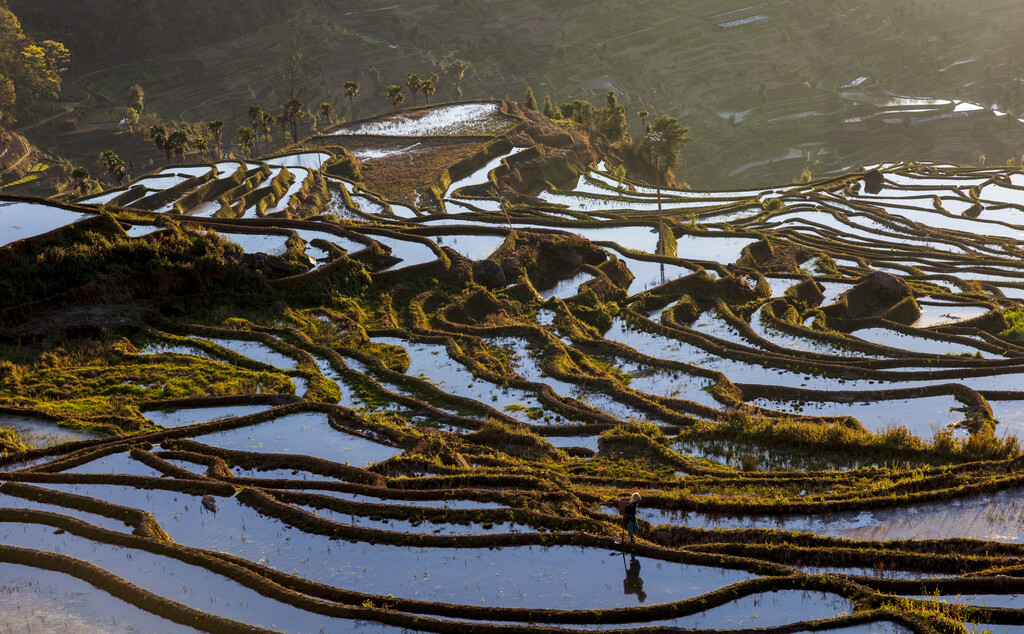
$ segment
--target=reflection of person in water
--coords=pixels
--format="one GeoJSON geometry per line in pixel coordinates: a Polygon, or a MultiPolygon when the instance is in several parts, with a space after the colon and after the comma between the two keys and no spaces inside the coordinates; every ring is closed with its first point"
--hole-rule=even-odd
{"type": "Polygon", "coordinates": [[[641,604],[646,600],[647,596],[643,589],[643,581],[640,575],[641,565],[635,556],[631,555],[629,567],[626,571],[626,577],[623,582],[623,586],[624,594],[635,594],[641,604]]]}

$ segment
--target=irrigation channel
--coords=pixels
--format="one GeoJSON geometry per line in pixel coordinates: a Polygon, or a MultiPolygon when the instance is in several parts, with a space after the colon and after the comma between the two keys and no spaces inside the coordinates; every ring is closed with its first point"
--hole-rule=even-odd
{"type": "Polygon", "coordinates": [[[158,240],[172,231],[217,231],[244,252],[300,262],[307,271],[274,281],[280,289],[302,288],[356,268],[365,273],[362,292],[314,305],[298,302],[273,321],[230,315],[200,323],[165,319],[74,365],[26,366],[22,386],[59,379],[104,404],[116,396],[118,414],[92,417],[65,413],[31,389],[3,406],[0,425],[16,428],[38,448],[0,458],[0,605],[10,618],[110,631],[443,632],[783,628],[769,631],[892,632],[1023,630],[1024,478],[1015,437],[1024,430],[1024,357],[1019,312],[1024,293],[1024,175],[1019,170],[894,163],[824,181],[761,192],[662,191],[668,253],[658,255],[658,194],[638,183],[618,183],[600,163],[568,189],[548,189],[534,205],[514,205],[480,194],[478,187],[515,154],[505,147],[451,180],[470,184],[442,192],[447,213],[397,204],[330,173],[333,154],[321,150],[256,161],[166,168],[161,174],[69,206],[8,199],[0,208],[9,242],[115,217],[125,240],[158,240]],[[636,490],[642,494],[640,540],[624,545],[615,500],[636,490]]]}

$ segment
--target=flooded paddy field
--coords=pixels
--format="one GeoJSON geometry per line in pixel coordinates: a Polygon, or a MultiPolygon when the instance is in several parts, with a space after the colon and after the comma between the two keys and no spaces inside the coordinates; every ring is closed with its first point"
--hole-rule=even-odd
{"type": "Polygon", "coordinates": [[[660,233],[656,189],[618,180],[600,163],[526,201],[497,197],[497,182],[535,154],[498,137],[518,120],[495,101],[370,121],[283,157],[173,168],[66,208],[46,203],[27,229],[25,203],[7,203],[11,259],[31,249],[42,266],[75,239],[82,253],[147,253],[174,266],[191,254],[172,276],[143,271],[66,295],[22,285],[2,309],[6,350],[0,371],[0,603],[13,624],[47,609],[65,627],[119,631],[432,631],[747,630],[932,633],[1024,622],[1018,570],[1023,526],[1020,429],[1024,428],[1024,265],[1024,180],[1018,171],[900,163],[767,191],[662,191],[665,231],[660,233]],[[485,149],[438,181],[431,204],[394,201],[338,174],[339,147],[356,136],[365,148],[384,137],[471,137],[485,149]],[[640,494],[638,539],[624,539],[617,501],[640,494]],[[40,345],[43,324],[62,324],[65,337],[40,345]],[[945,608],[924,602],[935,594],[949,599],[945,608]],[[61,300],[32,303],[33,293],[61,300]]]}

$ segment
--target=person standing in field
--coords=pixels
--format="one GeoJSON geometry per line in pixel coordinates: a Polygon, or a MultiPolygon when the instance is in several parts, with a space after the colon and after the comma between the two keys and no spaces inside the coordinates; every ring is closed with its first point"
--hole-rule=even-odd
{"type": "Polygon", "coordinates": [[[636,516],[637,507],[642,498],[638,492],[634,492],[630,498],[623,511],[624,526],[627,532],[631,542],[635,542],[635,536],[638,531],[638,524],[636,516]]]}

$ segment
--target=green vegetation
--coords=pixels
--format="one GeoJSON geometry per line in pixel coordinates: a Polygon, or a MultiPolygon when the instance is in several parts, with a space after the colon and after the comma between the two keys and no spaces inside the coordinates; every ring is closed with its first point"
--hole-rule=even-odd
{"type": "Polygon", "coordinates": [[[640,142],[627,144],[623,149],[626,167],[641,177],[671,186],[674,182],[673,174],[680,161],[680,153],[690,139],[686,136],[689,130],[672,117],[666,115],[661,117],[650,126],[648,131],[640,142]]]}
{"type": "MultiPolygon", "coordinates": [[[[748,5],[658,0],[625,11],[599,0],[591,4],[369,3],[354,10],[322,2],[252,3],[242,21],[221,2],[136,3],[109,17],[110,0],[65,8],[22,5],[38,29],[63,27],[76,17],[74,95],[50,122],[36,103],[40,138],[85,148],[94,128],[108,131],[96,173],[121,186],[129,172],[232,149],[254,159],[215,174],[201,166],[162,193],[127,187],[93,218],[0,249],[0,414],[100,435],[56,448],[32,447],[0,417],[3,498],[26,498],[47,508],[0,509],[6,523],[158,555],[168,562],[146,573],[174,575],[176,560],[306,610],[415,630],[508,629],[536,623],[642,631],[652,622],[690,616],[775,591],[829,592],[850,609],[806,625],[799,609],[775,630],[833,630],[887,623],[921,634],[961,632],[965,621],[1024,622],[1024,610],[943,604],[941,591],[1006,592],[1024,548],[974,531],[974,521],[1019,537],[1021,519],[984,495],[1014,496],[1021,486],[1022,447],[1009,428],[1020,392],[1010,383],[1024,356],[1017,239],[982,233],[1016,212],[999,197],[1015,190],[1016,165],[986,170],[902,164],[830,177],[836,168],[877,159],[874,139],[928,156],[929,143],[1000,162],[1021,136],[1015,117],[939,104],[888,103],[893,91],[1015,106],[1018,14],[1003,0],[985,9],[954,2],[748,5]],[[508,609],[493,607],[489,591],[454,601],[430,582],[412,596],[320,583],[316,567],[347,541],[376,551],[454,548],[484,556],[496,549],[551,545],[618,566],[618,550],[658,563],[740,571],[751,578],[690,598],[606,609],[529,607],[526,586],[508,609]],[[526,86],[523,103],[476,100],[463,111],[493,111],[476,133],[405,138],[321,134],[360,94],[364,83],[366,117],[404,104],[509,93],[526,86]],[[861,518],[874,512],[943,518],[957,507],[982,509],[969,523],[922,539],[872,518],[877,534],[821,526],[823,517],[861,518]],[[180,514],[133,506],[137,488],[189,499],[203,545],[240,535],[229,557],[169,537],[180,514]],[[623,543],[617,505],[635,490],[643,496],[639,544],[623,543]],[[283,522],[290,537],[253,557],[246,522],[283,522]],[[684,174],[727,183],[732,191],[707,193],[670,188],[684,174]],[[863,194],[874,178],[908,194],[893,204],[863,194]],[[247,506],[242,526],[224,526],[220,502],[247,506]],[[91,496],[96,485],[124,488],[116,506],[91,496]],[[740,185],[783,173],[770,193],[740,185]],[[128,532],[92,524],[96,515],[122,521],[128,532]],[[96,472],[108,460],[144,474],[96,472]],[[970,39],[980,33],[992,51],[975,56],[970,39]],[[105,40],[88,28],[111,24],[119,35],[105,40]],[[534,85],[548,90],[539,117],[534,85]],[[926,226],[930,214],[958,230],[926,226]],[[917,404],[937,421],[914,419],[917,404]],[[536,28],[539,14],[559,28],[536,28]],[[267,430],[299,420],[286,434],[267,430]],[[985,17],[1005,9],[1004,25],[985,17]],[[201,64],[189,47],[203,41],[201,64]]],[[[249,625],[197,620],[181,603],[203,592],[162,598],[59,552],[27,552],[6,544],[2,561],[67,572],[165,617],[213,631],[242,631],[249,625]]],[[[24,99],[54,101],[63,76],[61,51],[23,35],[10,40],[27,66],[49,77],[24,99]]],[[[97,189],[87,168],[56,159],[18,176],[25,185],[51,169],[65,198],[97,189]]],[[[0,52],[0,116],[21,103],[22,86],[4,103],[5,49],[0,52]]],[[[11,154],[24,154],[28,144],[10,134],[11,154]]],[[[429,112],[420,108],[381,120],[413,119],[429,112]]],[[[616,578],[603,584],[622,606],[616,578]]]]}
{"type": "MultiPolygon", "coordinates": [[[[750,5],[694,0],[682,4],[659,0],[624,14],[605,1],[577,9],[543,0],[500,8],[452,2],[426,6],[376,2],[353,14],[343,7],[303,0],[284,4],[258,0],[251,13],[262,20],[237,20],[228,4],[184,0],[179,9],[154,3],[123,10],[108,0],[56,11],[52,4],[13,0],[10,5],[36,39],[65,40],[75,61],[72,78],[87,77],[65,97],[76,104],[92,93],[120,105],[134,83],[145,87],[143,118],[158,111],[165,121],[190,125],[227,115],[230,130],[236,130],[252,100],[277,110],[293,92],[274,69],[282,58],[298,52],[315,67],[297,93],[308,104],[340,100],[345,81],[360,82],[367,104],[349,120],[393,109],[383,95],[389,85],[403,83],[410,72],[426,78],[437,74],[437,100],[510,95],[510,86],[543,86],[555,104],[602,95],[612,86],[627,111],[631,137],[641,139],[646,123],[667,113],[697,132],[674,176],[701,187],[726,189],[788,182],[805,167],[822,177],[848,166],[913,157],[917,147],[928,156],[968,165],[983,154],[1002,164],[1024,140],[1024,127],[980,110],[963,122],[942,107],[916,116],[910,107],[886,104],[886,95],[961,100],[1024,113],[1014,60],[1024,59],[1016,33],[1022,24],[1010,0],[994,0],[981,10],[948,0],[917,6],[872,1],[840,8],[779,6],[760,16],[750,5]],[[206,63],[197,66],[188,57],[196,46],[210,48],[206,63]],[[558,29],[531,29],[537,15],[548,16],[558,29]],[[909,125],[891,126],[883,121],[906,116],[909,125]],[[922,53],[921,41],[942,43],[922,53]],[[863,138],[888,141],[864,145],[863,138]],[[860,76],[869,80],[847,88],[860,76]],[[793,148],[809,152],[798,159],[793,148]]],[[[87,104],[63,120],[33,131],[33,139],[81,163],[108,147],[140,168],[150,160],[126,134],[114,144],[111,140],[125,114],[87,104]],[[71,143],[72,131],[95,139],[91,144],[71,143]]]]}
{"type": "Polygon", "coordinates": [[[556,109],[549,95],[545,95],[545,97],[542,111],[545,116],[552,120],[560,118],[560,113],[558,109],[556,109]]]}
{"type": "Polygon", "coordinates": [[[395,84],[390,86],[387,90],[386,97],[393,107],[396,112],[397,112],[399,106],[405,101],[405,97],[404,93],[399,85],[395,84]]]}
{"type": "Polygon", "coordinates": [[[27,444],[20,437],[14,428],[7,427],[0,427],[0,456],[31,450],[31,446],[27,444]]]}
{"type": "Polygon", "coordinates": [[[413,105],[416,106],[416,97],[422,88],[423,82],[421,75],[418,73],[408,73],[405,84],[413,98],[413,105]]]}
{"type": "Polygon", "coordinates": [[[1024,339],[1024,311],[1015,309],[1016,310],[1009,310],[1004,313],[1004,317],[1009,325],[1008,328],[1001,332],[999,336],[1017,340],[1024,339]]]}
{"type": "Polygon", "coordinates": [[[102,167],[111,177],[115,179],[118,185],[122,184],[127,175],[126,167],[123,160],[112,150],[104,150],[99,157],[99,162],[102,167]]]}
{"type": "Polygon", "coordinates": [[[874,434],[848,421],[838,421],[825,424],[803,420],[759,418],[736,414],[719,423],[700,423],[686,430],[678,436],[679,441],[698,445],[709,442],[727,441],[736,446],[745,446],[749,452],[757,452],[769,447],[777,449],[782,446],[792,449],[799,455],[813,456],[833,452],[852,458],[872,456],[885,462],[909,461],[916,464],[943,464],[981,460],[1003,460],[1015,458],[1023,453],[1016,437],[996,438],[990,426],[966,438],[956,438],[947,430],[938,430],[932,439],[921,439],[914,435],[904,425],[896,425],[882,432],[874,434]]]}
{"type": "Polygon", "coordinates": [[[327,125],[334,123],[334,116],[335,110],[333,104],[325,101],[320,104],[318,111],[318,116],[325,121],[327,125]]]}
{"type": "Polygon", "coordinates": [[[41,247],[37,252],[23,255],[5,263],[0,272],[1,308],[56,295],[88,283],[110,279],[112,284],[124,283],[128,279],[135,278],[134,284],[143,284],[148,275],[151,283],[160,276],[173,278],[182,275],[197,290],[202,289],[240,296],[260,292],[262,281],[237,260],[238,248],[215,233],[180,227],[169,222],[166,230],[146,240],[132,240],[123,234],[88,231],[81,235],[41,247]]]}
{"type": "Polygon", "coordinates": [[[168,133],[165,127],[162,123],[157,123],[150,127],[149,132],[149,137],[152,143],[157,150],[167,155],[167,160],[169,163],[169,157],[170,153],[167,145],[168,133]]]}
{"type": "Polygon", "coordinates": [[[247,126],[240,126],[236,132],[236,138],[239,146],[247,156],[251,156],[254,149],[257,137],[253,129],[247,126]]]}
{"type": "Polygon", "coordinates": [[[431,96],[432,98],[436,91],[435,79],[430,78],[425,80],[424,80],[422,85],[420,89],[424,96],[426,102],[429,106],[431,96]]]}
{"type": "Polygon", "coordinates": [[[8,125],[26,115],[35,113],[44,101],[55,101],[60,97],[63,77],[70,65],[70,54],[62,43],[52,40],[37,41],[24,33],[20,22],[4,2],[0,2],[0,126],[8,125]]]}
{"type": "Polygon", "coordinates": [[[525,96],[523,102],[524,107],[530,110],[537,111],[537,102],[535,97],[533,93],[532,87],[528,86],[526,90],[525,96]]]}
{"type": "Polygon", "coordinates": [[[302,119],[306,116],[302,99],[296,95],[288,99],[284,104],[282,112],[277,119],[281,122],[282,128],[285,125],[291,125],[291,136],[292,140],[298,140],[298,121],[302,119]]]}
{"type": "Polygon", "coordinates": [[[349,100],[349,118],[353,120],[355,119],[354,102],[355,98],[360,97],[360,86],[358,82],[352,81],[346,81],[344,84],[343,91],[344,97],[349,100]]]}

